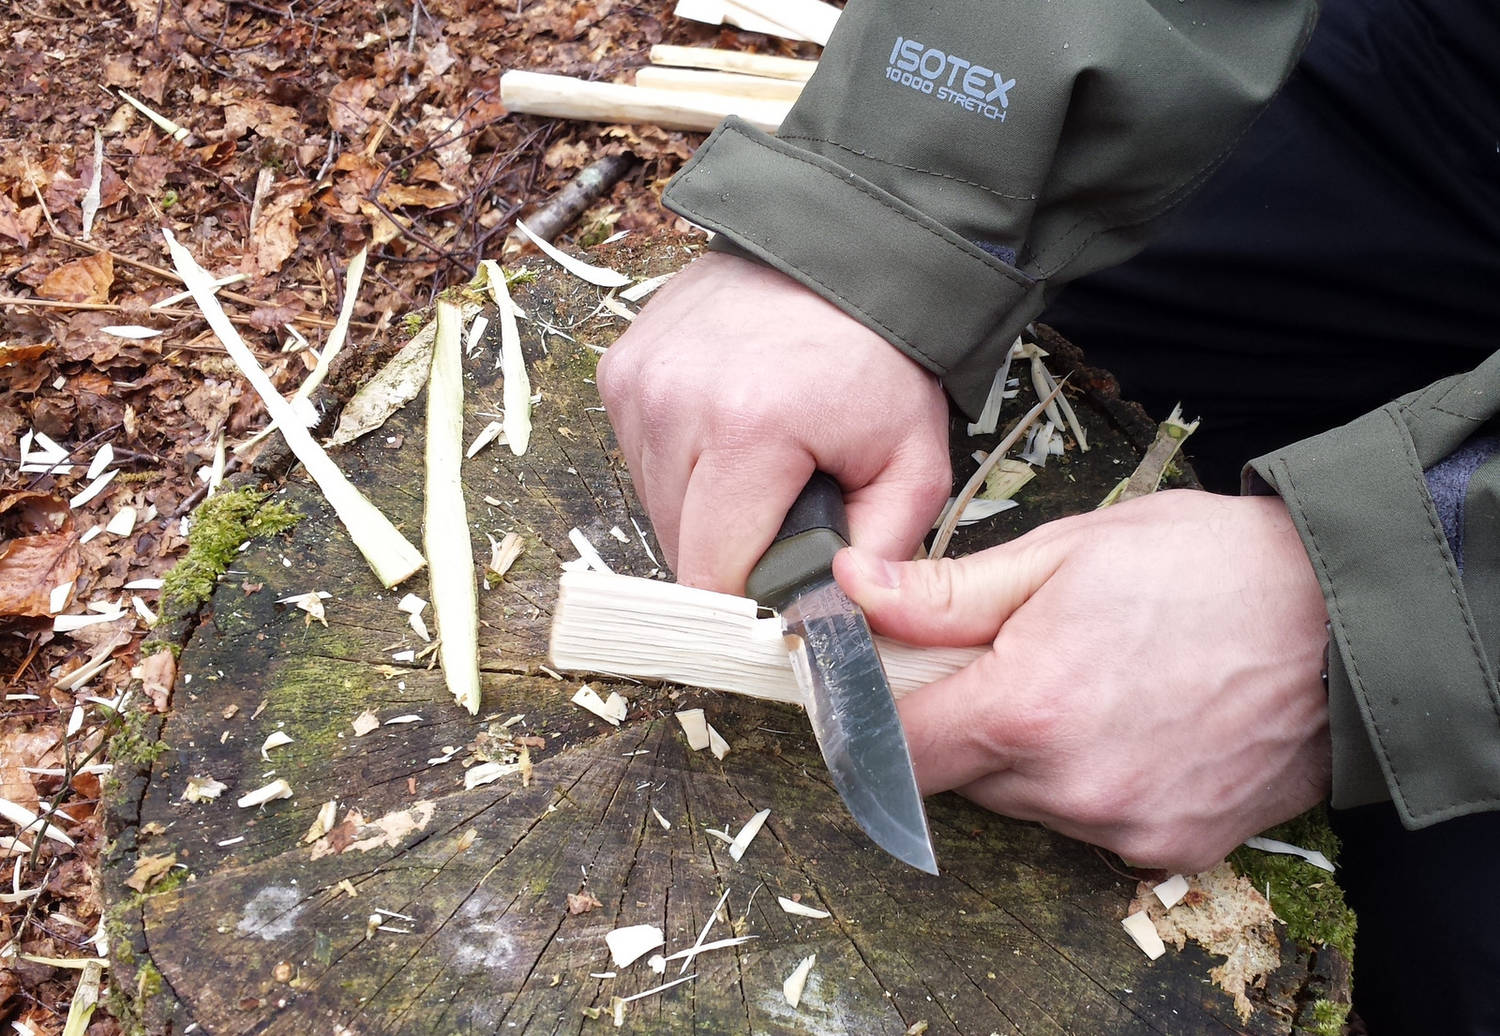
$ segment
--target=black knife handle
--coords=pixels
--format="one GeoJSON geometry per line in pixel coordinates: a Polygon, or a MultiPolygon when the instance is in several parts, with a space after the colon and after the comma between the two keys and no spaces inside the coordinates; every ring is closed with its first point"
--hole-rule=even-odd
{"type": "Polygon", "coordinates": [[[849,534],[842,491],[835,479],[820,471],[815,471],[792,505],[772,544],[758,561],[747,579],[747,594],[764,607],[779,609],[798,591],[810,583],[830,575],[833,556],[848,543],[849,534]]]}

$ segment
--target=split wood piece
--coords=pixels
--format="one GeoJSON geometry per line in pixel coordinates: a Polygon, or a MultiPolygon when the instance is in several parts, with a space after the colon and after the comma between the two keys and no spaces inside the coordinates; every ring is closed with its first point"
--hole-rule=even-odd
{"type": "Polygon", "coordinates": [[[473,554],[462,480],[464,395],[462,357],[462,319],[458,304],[439,298],[436,308],[436,332],[429,385],[427,420],[424,545],[430,570],[430,588],[439,637],[438,655],[447,684],[457,703],[477,715],[481,697],[478,667],[478,607],[473,554]]]}
{"type": "Polygon", "coordinates": [[[674,10],[676,16],[713,24],[731,24],[750,31],[826,45],[840,14],[840,9],[819,0],[679,0],[674,10]]]}
{"type": "Polygon", "coordinates": [[[653,64],[730,72],[763,77],[804,82],[810,79],[817,66],[817,61],[759,54],[723,49],[657,44],[650,49],[650,59],[653,64]]]}
{"type": "Polygon", "coordinates": [[[647,66],[636,71],[635,84],[643,88],[674,91],[719,94],[727,96],[788,102],[795,102],[800,95],[803,86],[801,82],[728,72],[656,66],[647,66]]]}
{"type": "MultiPolygon", "coordinates": [[[[551,631],[550,657],[559,668],[673,682],[799,705],[804,703],[776,620],[757,618],[757,605],[751,600],[650,579],[580,570],[563,573],[551,631]]],[[[983,648],[918,648],[876,636],[876,644],[897,697],[958,671],[983,653],[983,648]]]]}
{"type": "Polygon", "coordinates": [[[565,118],[615,123],[652,123],[665,128],[705,132],[714,129],[727,115],[737,115],[764,131],[774,132],[790,108],[788,103],[665,90],[652,90],[626,84],[590,82],[570,77],[512,70],[501,75],[502,102],[511,111],[565,118]]]}
{"type": "Polygon", "coordinates": [[[1102,507],[1154,493],[1159,487],[1169,465],[1175,460],[1185,441],[1199,426],[1199,420],[1187,422],[1182,417],[1179,403],[1159,426],[1154,440],[1134,472],[1126,479],[1117,484],[1098,506],[1102,507]]]}
{"type": "Polygon", "coordinates": [[[425,563],[420,553],[373,504],[354,487],[301,424],[291,405],[282,397],[249,350],[215,298],[211,278],[166,228],[162,229],[176,268],[215,334],[264,403],[270,418],[280,426],[288,445],[307,470],[350,533],[351,538],[386,587],[392,587],[414,574],[425,563]]]}

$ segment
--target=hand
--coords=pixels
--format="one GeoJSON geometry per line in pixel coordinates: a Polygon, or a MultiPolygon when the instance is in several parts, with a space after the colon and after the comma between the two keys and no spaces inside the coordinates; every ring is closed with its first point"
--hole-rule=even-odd
{"type": "Polygon", "coordinates": [[[1175,490],[1050,523],[1012,542],[963,559],[891,564],[850,550],[839,553],[834,574],[880,632],[915,644],[994,645],[970,667],[904,697],[899,706],[924,794],[953,788],[992,811],[1040,822],[1062,833],[1109,848],[1130,862],[1193,873],[1209,868],[1246,837],[1300,813],[1325,798],[1330,786],[1331,752],[1321,671],[1327,615],[1318,583],[1282,502],[1276,497],[1237,498],[1175,490]]]}
{"type": "Polygon", "coordinates": [[[880,557],[909,558],[946,499],[950,485],[946,402],[935,378],[865,326],[780,272],[738,257],[710,252],[672,279],[601,359],[596,380],[641,497],[677,577],[684,583],[726,592],[743,592],[747,574],[772,541],[794,499],[815,468],[834,476],[844,489],[852,542],[880,557]]]}

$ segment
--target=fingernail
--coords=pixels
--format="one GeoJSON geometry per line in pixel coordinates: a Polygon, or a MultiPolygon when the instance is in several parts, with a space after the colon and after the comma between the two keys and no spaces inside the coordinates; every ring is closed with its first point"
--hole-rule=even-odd
{"type": "Polygon", "coordinates": [[[889,590],[899,589],[900,571],[897,565],[879,556],[856,550],[854,555],[861,572],[868,581],[878,587],[889,590]]]}

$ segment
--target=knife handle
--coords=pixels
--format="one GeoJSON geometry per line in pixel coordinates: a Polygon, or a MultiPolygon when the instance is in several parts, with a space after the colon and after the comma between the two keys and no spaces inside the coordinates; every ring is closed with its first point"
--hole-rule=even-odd
{"type": "Polygon", "coordinates": [[[747,594],[765,608],[780,609],[799,590],[818,579],[830,576],[833,556],[848,543],[849,534],[842,491],[835,479],[820,471],[815,471],[792,505],[773,542],[751,571],[747,580],[747,594]]]}

